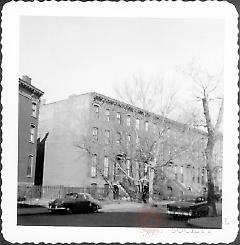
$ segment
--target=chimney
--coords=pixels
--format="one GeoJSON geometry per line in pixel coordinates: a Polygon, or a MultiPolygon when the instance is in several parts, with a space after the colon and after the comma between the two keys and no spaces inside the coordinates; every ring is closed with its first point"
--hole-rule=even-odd
{"type": "Polygon", "coordinates": [[[22,78],[22,80],[30,84],[31,84],[31,81],[32,79],[26,75],[23,75],[22,78]]]}

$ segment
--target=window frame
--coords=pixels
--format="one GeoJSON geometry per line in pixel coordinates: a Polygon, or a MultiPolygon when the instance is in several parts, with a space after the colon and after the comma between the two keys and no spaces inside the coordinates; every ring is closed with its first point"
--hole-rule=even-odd
{"type": "Polygon", "coordinates": [[[147,133],[149,130],[149,121],[145,121],[144,124],[144,128],[147,133]]]}
{"type": "Polygon", "coordinates": [[[140,128],[140,119],[138,118],[136,118],[135,122],[135,126],[138,131],[140,128]]]}
{"type": "Polygon", "coordinates": [[[27,170],[26,177],[31,178],[33,173],[33,168],[34,156],[31,154],[29,154],[28,157],[28,161],[27,170]],[[28,173],[29,171],[28,170],[30,167],[30,173],[28,173]]]}
{"type": "Polygon", "coordinates": [[[98,139],[98,132],[99,134],[98,129],[97,127],[93,127],[92,130],[92,135],[93,139],[97,141],[98,139]]]}
{"type": "Polygon", "coordinates": [[[122,133],[118,132],[116,134],[116,143],[120,145],[121,143],[121,134],[122,133]]]}
{"type": "Polygon", "coordinates": [[[106,109],[105,111],[106,121],[109,122],[110,120],[110,109],[106,109]]]}
{"type": "Polygon", "coordinates": [[[34,124],[31,124],[30,127],[30,143],[33,143],[34,145],[35,141],[36,127],[34,124]]]}
{"type": "Polygon", "coordinates": [[[32,102],[32,116],[35,118],[37,118],[37,102],[33,101],[32,102]]]}
{"type": "Polygon", "coordinates": [[[119,125],[121,125],[121,113],[120,112],[116,112],[116,119],[119,125]]]}
{"type": "Polygon", "coordinates": [[[131,125],[131,115],[127,115],[126,122],[126,124],[129,128],[131,125]]]}
{"type": "Polygon", "coordinates": [[[93,153],[95,154],[92,154],[91,163],[91,176],[92,178],[96,178],[97,176],[97,154],[93,153]]]}
{"type": "Polygon", "coordinates": [[[126,170],[128,176],[130,176],[131,168],[131,161],[132,160],[128,159],[126,161],[126,168],[127,172],[126,170]]]}
{"type": "Polygon", "coordinates": [[[98,117],[99,119],[100,109],[100,105],[98,104],[93,104],[94,112],[94,113],[97,119],[98,117]],[[97,111],[96,109],[97,107],[97,111]]]}
{"type": "Polygon", "coordinates": [[[105,178],[109,177],[109,157],[108,156],[104,156],[104,174],[103,172],[104,176],[105,177],[107,177],[105,178]]]}

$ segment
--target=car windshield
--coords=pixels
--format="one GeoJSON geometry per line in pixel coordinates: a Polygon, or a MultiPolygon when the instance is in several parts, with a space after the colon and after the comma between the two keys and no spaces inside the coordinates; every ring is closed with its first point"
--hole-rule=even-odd
{"type": "Polygon", "coordinates": [[[69,193],[64,196],[67,198],[77,198],[78,194],[76,193],[69,193]]]}

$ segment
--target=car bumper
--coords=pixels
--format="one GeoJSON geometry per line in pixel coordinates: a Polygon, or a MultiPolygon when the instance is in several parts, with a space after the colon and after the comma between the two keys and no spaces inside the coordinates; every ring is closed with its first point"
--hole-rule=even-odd
{"type": "Polygon", "coordinates": [[[60,210],[58,211],[62,210],[66,210],[66,208],[64,207],[49,207],[48,210],[51,211],[57,211],[60,210]]]}
{"type": "Polygon", "coordinates": [[[183,216],[187,216],[191,217],[192,215],[192,213],[191,212],[177,211],[172,211],[168,210],[167,213],[169,215],[176,215],[183,216]]]}

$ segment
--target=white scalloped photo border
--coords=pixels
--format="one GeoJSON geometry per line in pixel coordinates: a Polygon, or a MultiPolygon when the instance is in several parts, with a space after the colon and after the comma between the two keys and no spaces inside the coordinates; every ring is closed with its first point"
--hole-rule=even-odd
{"type": "Polygon", "coordinates": [[[32,242],[37,243],[41,242],[50,243],[91,242],[95,243],[102,242],[108,243],[113,242],[124,243],[128,242],[161,243],[181,243],[186,242],[203,243],[230,243],[236,238],[238,230],[238,131],[238,106],[237,101],[238,83],[238,32],[237,23],[238,15],[234,6],[227,2],[210,1],[182,2],[85,2],[9,2],[3,6],[2,17],[2,88],[3,123],[2,130],[3,134],[2,151],[2,232],[5,239],[12,242],[32,242]],[[192,229],[162,228],[152,230],[145,228],[144,232],[139,228],[100,227],[94,228],[81,227],[25,226],[17,226],[17,209],[16,198],[17,194],[18,132],[18,106],[19,50],[19,22],[21,16],[77,16],[100,17],[120,17],[171,18],[195,18],[224,19],[224,109],[223,128],[224,132],[223,143],[223,173],[222,177],[223,191],[222,216],[223,220],[222,229],[192,229]]]}

